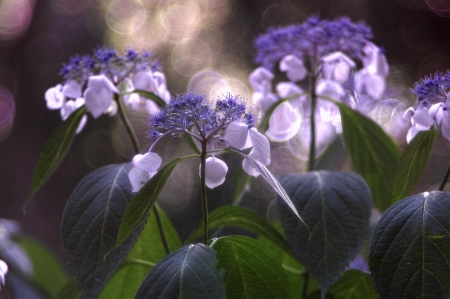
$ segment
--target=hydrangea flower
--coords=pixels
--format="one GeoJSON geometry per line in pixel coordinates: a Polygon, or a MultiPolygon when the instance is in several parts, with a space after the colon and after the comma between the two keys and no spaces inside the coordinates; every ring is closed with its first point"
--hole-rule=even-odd
{"type": "Polygon", "coordinates": [[[407,136],[408,143],[418,132],[428,130],[433,124],[436,130],[442,123],[442,133],[445,138],[450,141],[450,117],[447,110],[450,108],[450,100],[448,92],[450,89],[450,70],[445,73],[437,73],[432,76],[425,77],[418,81],[411,90],[416,96],[418,101],[416,108],[410,107],[405,113],[404,117],[410,117],[412,126],[409,130],[407,136]]]}
{"type": "MultiPolygon", "coordinates": [[[[167,90],[165,76],[160,71],[159,63],[152,58],[150,53],[146,51],[140,53],[132,49],[126,49],[124,55],[119,55],[116,50],[106,47],[101,47],[94,51],[94,55],[72,56],[68,64],[64,64],[60,74],[64,80],[63,84],[58,84],[46,91],[45,96],[48,108],[54,110],[59,109],[63,120],[67,119],[73,111],[84,105],[89,113],[96,119],[102,114],[115,115],[117,108],[117,102],[113,100],[113,95],[119,93],[119,89],[125,92],[131,92],[137,89],[153,92],[167,102],[171,97],[167,90]]],[[[124,96],[124,103],[133,111],[140,109],[143,102],[148,111],[154,111],[159,108],[150,100],[145,99],[135,93],[124,96]]],[[[78,126],[77,133],[82,130],[87,120],[86,114],[78,126]]]]}
{"type": "Polygon", "coordinates": [[[272,141],[286,141],[293,137],[310,122],[311,106],[309,97],[302,95],[303,91],[297,84],[307,79],[314,78],[315,86],[309,86],[309,94],[313,88],[318,98],[316,109],[320,112],[316,113],[317,142],[321,137],[334,138],[333,134],[328,134],[330,125],[334,127],[335,133],[342,133],[342,128],[339,110],[337,106],[322,98],[329,98],[341,102],[370,116],[370,111],[364,111],[367,101],[377,102],[382,100],[386,86],[385,81],[389,68],[383,50],[371,42],[372,34],[370,28],[362,22],[354,23],[347,18],[343,17],[332,20],[322,20],[314,16],[307,19],[304,23],[300,24],[269,29],[266,33],[259,36],[254,43],[257,49],[255,61],[261,65],[249,75],[249,80],[253,90],[253,102],[262,116],[274,104],[281,98],[288,98],[289,100],[278,106],[274,111],[269,122],[269,129],[266,134],[272,141]],[[272,81],[275,77],[272,71],[278,65],[279,71],[284,72],[288,81],[279,82],[276,86],[276,93],[272,92],[272,81]],[[356,60],[360,61],[363,66],[361,70],[356,70],[356,60]],[[321,127],[328,132],[321,132],[321,127]]]}
{"type": "Polygon", "coordinates": [[[2,285],[5,285],[5,277],[8,271],[8,266],[4,261],[0,259],[0,290],[2,285]]]}
{"type": "MultiPolygon", "coordinates": [[[[159,111],[152,113],[149,119],[150,130],[149,137],[154,140],[152,147],[163,136],[169,134],[175,138],[183,134],[188,134],[201,143],[203,151],[208,144],[223,143],[237,149],[243,149],[252,147],[249,156],[266,166],[270,164],[270,145],[266,137],[258,132],[254,127],[255,119],[252,113],[247,110],[245,102],[238,96],[226,95],[218,99],[214,105],[206,100],[205,95],[192,93],[175,96],[166,107],[159,111]]],[[[133,160],[134,167],[130,171],[129,176],[134,192],[138,191],[157,171],[161,163],[161,159],[157,154],[152,152],[150,147],[149,152],[143,155],[137,155],[133,160]]],[[[211,189],[223,184],[228,168],[224,162],[213,155],[207,158],[205,166],[206,178],[206,185],[211,189]]],[[[243,167],[246,172],[255,177],[259,174],[244,160],[243,167]]]]}

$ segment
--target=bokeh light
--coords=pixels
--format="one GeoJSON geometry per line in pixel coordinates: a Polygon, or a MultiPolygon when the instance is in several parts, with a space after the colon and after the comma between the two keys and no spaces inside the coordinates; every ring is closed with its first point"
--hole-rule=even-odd
{"type": "Polygon", "coordinates": [[[15,39],[22,35],[28,27],[30,23],[33,12],[34,6],[34,0],[2,0],[0,3],[0,41],[7,41],[15,39]]]}
{"type": "Polygon", "coordinates": [[[135,32],[141,28],[145,22],[146,16],[146,12],[145,8],[141,2],[137,0],[115,0],[110,3],[107,8],[105,17],[107,22],[110,29],[120,34],[129,34],[135,32]]]}
{"type": "Polygon", "coordinates": [[[9,136],[12,130],[15,116],[15,105],[14,98],[10,91],[5,87],[0,85],[0,142],[9,136]]]}
{"type": "Polygon", "coordinates": [[[424,0],[429,9],[434,13],[440,16],[445,17],[449,17],[450,15],[450,2],[445,0],[424,0]]]}

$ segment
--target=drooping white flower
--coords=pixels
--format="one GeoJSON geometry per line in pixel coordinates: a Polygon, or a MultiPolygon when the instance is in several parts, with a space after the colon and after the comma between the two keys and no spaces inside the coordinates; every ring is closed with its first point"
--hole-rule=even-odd
{"type": "Polygon", "coordinates": [[[5,285],[5,277],[8,271],[8,266],[4,261],[0,259],[0,290],[2,285],[5,285]]]}
{"type": "Polygon", "coordinates": [[[151,152],[149,152],[143,155],[139,154],[134,157],[132,161],[134,166],[130,171],[128,175],[132,186],[132,192],[138,192],[147,181],[156,174],[157,171],[161,164],[162,160],[158,154],[151,152]]]}
{"type": "MultiPolygon", "coordinates": [[[[251,146],[253,147],[249,154],[250,157],[256,160],[265,166],[269,165],[271,163],[270,156],[270,145],[268,139],[264,135],[260,133],[254,128],[249,129],[247,125],[239,121],[231,122],[224,135],[223,139],[231,146],[238,149],[242,149],[247,148],[251,146]]],[[[244,170],[249,174],[256,177],[260,174],[244,159],[242,166],[244,170]]]]}
{"type": "Polygon", "coordinates": [[[287,102],[283,102],[275,109],[269,121],[269,128],[266,133],[269,139],[279,142],[285,141],[290,139],[297,134],[300,128],[302,121],[301,114],[298,107],[294,108],[287,102]]]}
{"type": "MultiPolygon", "coordinates": [[[[137,72],[133,78],[133,84],[136,89],[152,92],[158,96],[162,99],[167,103],[170,101],[171,96],[168,90],[167,91],[166,79],[164,74],[160,72],[145,71],[137,72]]],[[[154,101],[148,100],[146,102],[152,102],[154,101]]],[[[157,107],[159,112],[159,106],[154,106],[157,107]]]]}
{"type": "Polygon", "coordinates": [[[410,107],[404,112],[403,117],[405,119],[410,119],[412,126],[408,131],[406,137],[407,143],[409,143],[420,131],[424,131],[429,130],[433,122],[432,118],[428,116],[428,112],[427,109],[419,109],[415,111],[413,107],[410,107]]]}
{"type": "Polygon", "coordinates": [[[115,85],[104,75],[100,75],[94,76],[89,77],[88,84],[87,88],[84,93],[85,104],[87,109],[93,116],[95,118],[99,117],[103,113],[110,107],[112,100],[112,95],[119,92],[115,85]]]}
{"type": "Polygon", "coordinates": [[[333,79],[338,81],[342,83],[347,82],[350,76],[350,71],[357,65],[350,57],[339,51],[338,52],[334,52],[323,57],[322,58],[323,65],[322,66],[322,74],[325,79],[333,79]]]}
{"type": "Polygon", "coordinates": [[[82,87],[79,83],[74,80],[68,80],[70,81],[66,82],[62,89],[62,92],[65,97],[72,98],[76,99],[82,96],[82,87]]]}
{"type": "Polygon", "coordinates": [[[445,103],[441,102],[435,104],[430,107],[429,112],[430,117],[433,119],[434,123],[436,129],[442,124],[441,130],[442,134],[446,139],[450,141],[450,116],[449,112],[450,102],[450,95],[448,95],[445,103]]]}
{"type": "MultiPolygon", "coordinates": [[[[63,104],[63,105],[60,110],[60,112],[61,116],[64,121],[77,109],[85,104],[85,102],[83,98],[78,98],[75,100],[69,100],[63,104]]],[[[82,118],[78,127],[76,131],[76,135],[77,134],[82,131],[87,121],[87,115],[85,114],[82,118]]]]}
{"type": "MultiPolygon", "coordinates": [[[[220,185],[225,181],[225,177],[228,170],[228,168],[225,162],[213,156],[206,159],[205,164],[205,180],[206,186],[212,189],[220,185]]],[[[199,174],[201,177],[201,165],[199,165],[199,174]]]]}
{"type": "Polygon", "coordinates": [[[255,92],[263,93],[264,94],[268,93],[271,89],[271,82],[274,76],[270,71],[263,67],[259,67],[253,71],[249,76],[249,81],[252,88],[255,92]]]}
{"type": "Polygon", "coordinates": [[[306,77],[307,73],[307,69],[304,65],[303,61],[296,56],[294,55],[288,55],[284,57],[283,57],[280,62],[280,71],[285,72],[286,72],[286,75],[290,81],[295,82],[302,80],[306,77]]]}
{"type": "Polygon", "coordinates": [[[59,84],[54,87],[50,88],[45,92],[45,97],[48,110],[49,109],[53,110],[60,109],[63,105],[65,101],[65,98],[62,92],[62,86],[63,85],[59,84]]]}

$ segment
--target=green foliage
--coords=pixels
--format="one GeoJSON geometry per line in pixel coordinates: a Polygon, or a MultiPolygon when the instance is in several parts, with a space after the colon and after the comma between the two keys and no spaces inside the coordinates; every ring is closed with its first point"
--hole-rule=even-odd
{"type": "Polygon", "coordinates": [[[308,231],[305,227],[292,212],[282,199],[277,198],[277,212],[285,234],[295,253],[311,275],[318,281],[322,289],[322,296],[324,296],[328,289],[339,277],[351,260],[355,257],[368,233],[368,228],[371,211],[371,201],[370,192],[364,180],[357,173],[345,172],[314,171],[303,174],[294,173],[281,176],[279,180],[291,198],[296,208],[301,211],[301,215],[308,226],[312,228],[310,238],[308,231]]]}
{"type": "Polygon", "coordinates": [[[72,277],[67,280],[66,280],[64,284],[57,292],[52,298],[53,299],[83,299],[83,297],[77,286],[76,279],[72,277]]]}
{"type": "Polygon", "coordinates": [[[168,255],[154,267],[152,269],[145,278],[135,296],[136,299],[178,298],[183,299],[193,298],[206,299],[218,299],[225,298],[224,293],[224,287],[222,282],[224,274],[222,269],[217,269],[217,265],[216,252],[209,247],[203,244],[193,244],[184,247],[168,255]]]}
{"type": "Polygon", "coordinates": [[[248,299],[253,298],[257,299],[262,298],[289,298],[289,282],[283,269],[271,251],[258,241],[248,237],[242,236],[230,236],[216,239],[210,245],[217,253],[218,266],[225,269],[225,276],[224,280],[226,296],[227,299],[242,298],[248,299]]]}
{"type": "Polygon", "coordinates": [[[432,129],[431,130],[419,132],[412,140],[410,144],[406,148],[400,159],[399,165],[395,174],[393,189],[393,202],[396,202],[402,198],[406,197],[419,180],[421,175],[429,160],[435,140],[439,132],[432,129]]]}
{"type": "Polygon", "coordinates": [[[85,106],[82,106],[72,113],[67,120],[62,123],[52,135],[45,145],[40,155],[33,175],[30,192],[28,199],[24,206],[24,210],[28,202],[42,185],[46,182],[55,171],[65,157],[69,149],[79,124],[86,111],[85,106]]]}
{"type": "Polygon", "coordinates": [[[434,191],[414,195],[398,202],[385,212],[375,228],[371,238],[369,262],[373,281],[376,289],[382,298],[450,298],[450,237],[449,233],[450,205],[450,193],[434,191]]]}
{"type": "Polygon", "coordinates": [[[155,93],[143,90],[134,90],[131,92],[128,93],[136,93],[145,98],[150,99],[154,102],[160,107],[162,108],[165,107],[166,103],[166,102],[157,95],[155,93]]]}

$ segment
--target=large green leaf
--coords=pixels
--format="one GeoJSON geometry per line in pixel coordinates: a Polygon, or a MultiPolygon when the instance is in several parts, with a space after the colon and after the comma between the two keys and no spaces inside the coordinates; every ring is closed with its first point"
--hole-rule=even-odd
{"type": "MultiPolygon", "coordinates": [[[[258,237],[259,242],[271,250],[276,258],[282,266],[285,271],[287,277],[290,282],[290,294],[292,298],[300,298],[298,294],[302,294],[306,275],[309,275],[303,265],[299,261],[297,257],[293,257],[271,241],[263,236],[258,237]]],[[[307,290],[307,294],[314,292],[316,290],[320,291],[320,286],[317,281],[310,277],[307,279],[308,285],[307,290]]],[[[283,234],[280,221],[276,221],[273,225],[276,230],[281,234],[283,234]]]]}
{"type": "MultiPolygon", "coordinates": [[[[133,299],[141,283],[152,267],[151,264],[157,264],[166,254],[156,220],[155,214],[152,209],[149,216],[146,224],[138,239],[122,265],[110,280],[100,294],[100,299],[133,299]]],[[[159,212],[165,234],[170,250],[177,250],[182,246],[177,233],[163,211],[159,209],[159,212]]]]}
{"type": "Polygon", "coordinates": [[[225,277],[224,281],[226,290],[226,299],[232,299],[237,298],[241,299],[260,298],[290,298],[289,293],[289,282],[283,269],[271,251],[256,240],[243,236],[231,236],[215,239],[210,245],[217,253],[218,266],[225,269],[225,277]]]}
{"type": "Polygon", "coordinates": [[[77,286],[76,279],[72,277],[67,280],[66,280],[64,284],[57,292],[52,298],[53,299],[83,299],[83,297],[77,286]]]}
{"type": "Polygon", "coordinates": [[[138,236],[140,231],[136,230],[131,238],[124,242],[120,248],[112,253],[104,261],[103,257],[114,244],[124,212],[132,198],[131,185],[127,174],[132,167],[132,163],[105,166],[90,173],[79,183],[69,199],[64,210],[61,228],[61,238],[62,246],[71,252],[72,258],[70,265],[72,272],[76,278],[80,290],[86,299],[95,298],[126,257],[138,236]]]}
{"type": "Polygon", "coordinates": [[[375,288],[382,298],[450,298],[450,193],[434,191],[414,195],[396,203],[383,214],[373,232],[370,247],[369,263],[375,288]]]}
{"type": "Polygon", "coordinates": [[[375,122],[344,104],[335,102],[339,106],[342,122],[343,132],[345,140],[345,144],[349,152],[354,169],[365,179],[370,188],[373,200],[375,206],[382,211],[386,210],[392,203],[392,194],[394,177],[400,156],[400,152],[390,137],[375,122]]]}
{"type": "MultiPolygon", "coordinates": [[[[263,217],[251,210],[247,208],[236,206],[224,206],[216,209],[208,215],[208,228],[210,231],[223,226],[243,228],[263,236],[275,244],[288,254],[295,257],[295,255],[283,236],[263,217]]],[[[184,243],[191,243],[202,236],[203,230],[203,223],[202,221],[197,229],[184,243]]]]}
{"type": "Polygon", "coordinates": [[[188,158],[199,157],[199,155],[187,155],[189,156],[180,157],[173,160],[158,171],[139,191],[134,197],[126,209],[120,227],[116,242],[110,251],[111,252],[118,248],[142,223],[146,219],[151,208],[152,208],[169,177],[171,173],[177,164],[179,162],[188,158]]]}
{"type": "Polygon", "coordinates": [[[154,93],[148,91],[142,90],[134,90],[131,92],[127,92],[130,93],[136,93],[145,98],[150,99],[154,102],[160,107],[162,108],[166,106],[167,103],[161,98],[154,93]]]}
{"type": "Polygon", "coordinates": [[[379,299],[379,297],[375,291],[369,273],[362,272],[357,270],[349,270],[344,273],[334,285],[330,288],[328,292],[333,298],[340,299],[379,299]]]}
{"type": "Polygon", "coordinates": [[[32,264],[33,271],[32,278],[33,283],[40,287],[48,295],[53,296],[64,284],[67,278],[67,276],[61,264],[58,260],[55,255],[50,252],[45,246],[29,237],[21,236],[14,238],[25,251],[32,264]]]}
{"type": "Polygon", "coordinates": [[[193,244],[184,247],[168,255],[155,266],[152,269],[145,278],[136,295],[136,299],[168,298],[191,299],[218,299],[225,298],[223,283],[224,271],[217,268],[216,252],[209,247],[203,244],[193,244]]]}
{"type": "Polygon", "coordinates": [[[277,197],[277,213],[288,241],[302,263],[316,280],[320,283],[323,297],[330,286],[336,281],[352,259],[356,256],[364,240],[367,236],[371,211],[371,201],[370,192],[364,180],[357,173],[345,172],[314,171],[302,174],[297,173],[287,174],[280,177],[280,182],[285,189],[307,225],[311,228],[311,237],[305,226],[285,203],[281,198],[277,197]]]}
{"type": "Polygon", "coordinates": [[[412,140],[405,150],[400,159],[400,161],[395,174],[393,189],[393,202],[396,202],[402,198],[407,197],[414,186],[415,186],[428,162],[431,154],[435,139],[438,134],[438,131],[431,129],[432,130],[419,132],[412,140]]]}
{"type": "Polygon", "coordinates": [[[35,168],[32,180],[30,193],[27,201],[27,203],[36,192],[51,176],[60,164],[66,155],[69,149],[79,124],[86,111],[85,106],[82,106],[70,115],[68,119],[63,122],[52,135],[45,145],[39,157],[36,168],[35,168]]]}

